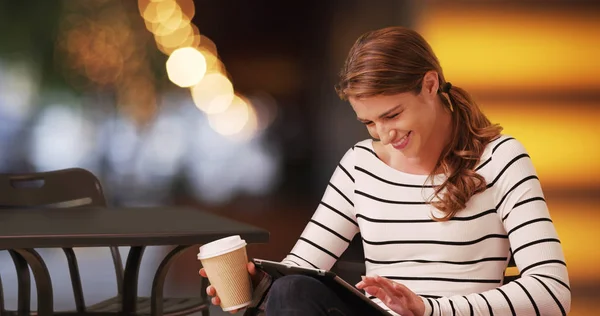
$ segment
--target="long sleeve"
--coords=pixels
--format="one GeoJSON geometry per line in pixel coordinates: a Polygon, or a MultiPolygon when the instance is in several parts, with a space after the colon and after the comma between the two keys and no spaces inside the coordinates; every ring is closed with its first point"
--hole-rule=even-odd
{"type": "Polygon", "coordinates": [[[346,248],[359,229],[354,212],[354,183],[355,179],[354,148],[350,148],[345,154],[336,168],[328,184],[321,201],[312,217],[292,250],[286,257],[283,262],[305,267],[324,269],[329,270],[346,248]]]}
{"type": "MultiPolygon", "coordinates": [[[[350,148],[343,157],[331,177],[321,201],[312,217],[292,250],[282,262],[304,267],[313,268],[330,269],[347,247],[349,243],[358,231],[358,226],[354,212],[354,204],[353,200],[355,175],[354,160],[354,148],[350,148]]],[[[269,294],[269,290],[273,280],[269,277],[264,279],[260,286],[255,289],[253,301],[250,308],[246,310],[245,316],[263,316],[269,294]]]]}
{"type": "Polygon", "coordinates": [[[512,253],[521,275],[519,279],[492,290],[468,295],[437,298],[423,298],[426,308],[425,315],[563,315],[570,313],[571,296],[568,275],[562,248],[544,198],[540,183],[529,155],[520,143],[512,138],[508,138],[491,157],[495,175],[492,182],[488,184],[488,190],[494,190],[497,215],[502,222],[509,240],[512,253]]]}

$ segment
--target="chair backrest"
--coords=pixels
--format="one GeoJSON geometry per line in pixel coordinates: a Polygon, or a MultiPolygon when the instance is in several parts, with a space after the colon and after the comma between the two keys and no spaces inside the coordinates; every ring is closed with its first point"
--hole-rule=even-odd
{"type": "MultiPolygon", "coordinates": [[[[106,207],[107,205],[103,190],[100,182],[94,174],[87,170],[79,168],[70,168],[55,171],[21,174],[0,174],[0,208],[23,208],[34,207],[57,208],[75,208],[84,206],[101,207],[106,207]]],[[[75,294],[82,297],[81,290],[81,282],[74,252],[71,248],[63,248],[67,257],[75,294]]],[[[122,289],[123,271],[122,261],[118,247],[109,247],[115,269],[118,291],[120,295],[122,289]]],[[[83,299],[75,298],[82,303],[83,299]]],[[[77,301],[78,306],[84,304],[77,301]]]]}
{"type": "Polygon", "coordinates": [[[78,168],[67,169],[45,172],[22,174],[0,174],[0,208],[27,207],[39,207],[62,208],[85,206],[93,206],[106,207],[106,202],[102,188],[98,179],[90,172],[84,169],[78,168]]]}
{"type": "Polygon", "coordinates": [[[520,273],[517,267],[513,256],[512,255],[512,250],[511,252],[511,256],[504,274],[503,284],[506,284],[520,278],[520,273]]]}

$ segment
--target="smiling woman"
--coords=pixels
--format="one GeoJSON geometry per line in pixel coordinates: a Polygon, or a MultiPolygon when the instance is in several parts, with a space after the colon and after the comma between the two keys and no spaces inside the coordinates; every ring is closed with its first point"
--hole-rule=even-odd
{"type": "MultiPolygon", "coordinates": [[[[548,210],[536,171],[526,150],[515,138],[500,134],[501,128],[490,123],[464,89],[453,86],[445,80],[440,64],[424,38],[412,30],[400,27],[390,27],[365,33],[356,41],[349,54],[336,90],[343,99],[348,99],[359,120],[364,123],[373,138],[361,141],[347,151],[333,174],[319,206],[294,247],[283,263],[310,268],[330,269],[357,233],[361,233],[367,276],[356,285],[392,315],[565,315],[570,311],[571,298],[569,280],[562,248],[548,210]],[[503,273],[512,256],[522,277],[503,285],[503,273]]],[[[288,315],[357,315],[351,306],[325,285],[307,277],[285,276],[273,281],[250,264],[248,269],[255,282],[255,299],[247,314],[288,315]]],[[[212,302],[220,302],[213,287],[207,292],[214,297],[212,302]]]]}
{"type": "Polygon", "coordinates": [[[499,136],[501,127],[491,124],[467,92],[446,82],[439,62],[428,43],[418,33],[396,28],[387,28],[363,35],[352,48],[341,74],[340,82],[336,89],[341,98],[349,100],[360,121],[365,122],[372,137],[382,141],[374,143],[375,151],[384,162],[396,169],[410,173],[434,175],[440,173],[446,174],[447,178],[437,189],[435,195],[441,199],[433,204],[446,213],[441,219],[448,219],[466,206],[471,196],[485,190],[485,179],[472,170],[488,143],[499,136]],[[443,197],[440,192],[448,192],[443,197]]]}

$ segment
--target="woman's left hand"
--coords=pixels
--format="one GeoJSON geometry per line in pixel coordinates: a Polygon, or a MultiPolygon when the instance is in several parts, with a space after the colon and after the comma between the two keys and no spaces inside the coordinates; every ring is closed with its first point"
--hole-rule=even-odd
{"type": "Polygon", "coordinates": [[[401,284],[380,276],[368,277],[370,276],[363,276],[361,281],[355,285],[359,289],[363,289],[370,295],[372,295],[378,298],[388,307],[395,312],[403,316],[420,316],[424,314],[425,310],[425,306],[421,298],[405,286],[401,284]]]}

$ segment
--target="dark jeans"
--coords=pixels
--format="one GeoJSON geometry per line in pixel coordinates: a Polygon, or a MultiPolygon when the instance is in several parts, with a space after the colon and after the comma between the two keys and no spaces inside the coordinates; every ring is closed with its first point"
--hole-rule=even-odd
{"type": "Polygon", "coordinates": [[[300,275],[288,275],[275,280],[270,289],[265,311],[267,316],[357,316],[337,295],[321,282],[311,277],[300,275]]]}

